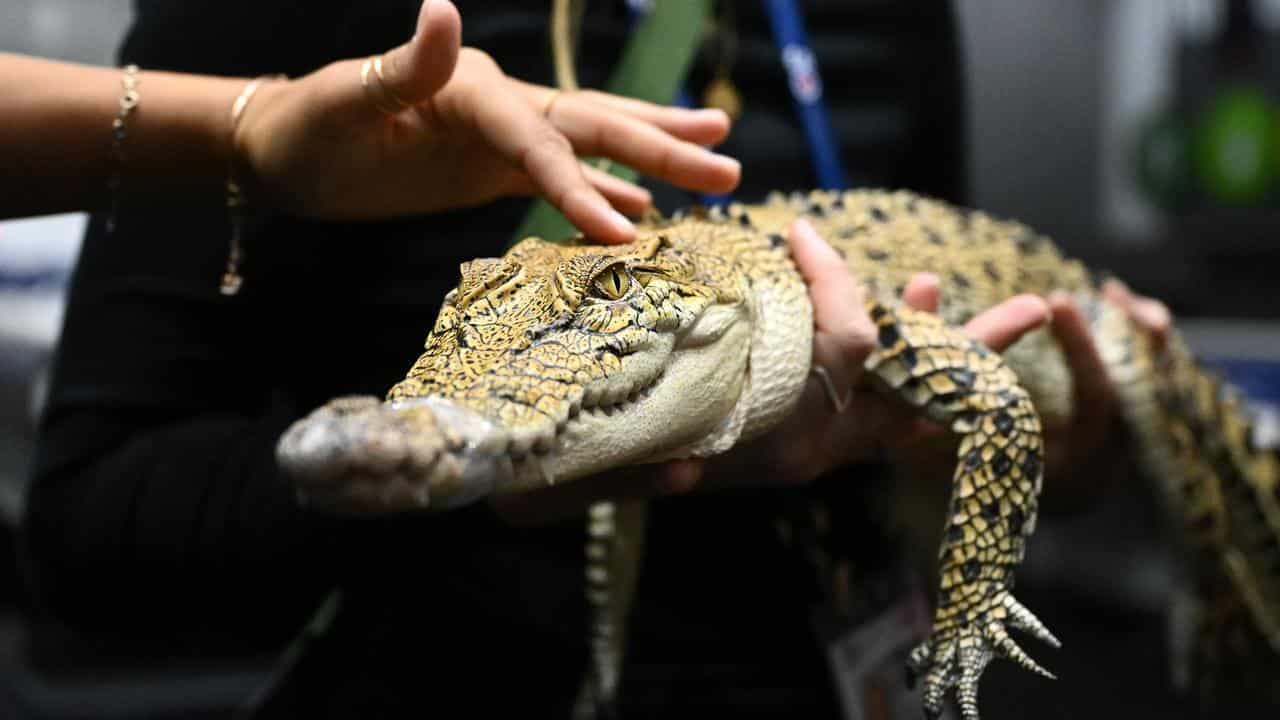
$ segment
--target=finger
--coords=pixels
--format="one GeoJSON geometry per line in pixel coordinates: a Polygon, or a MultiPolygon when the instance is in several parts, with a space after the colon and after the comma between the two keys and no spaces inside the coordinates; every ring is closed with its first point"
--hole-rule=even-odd
{"type": "MultiPolygon", "coordinates": [[[[680,139],[704,146],[719,144],[727,137],[731,123],[729,118],[723,111],[715,109],[692,109],[666,106],[592,90],[582,90],[572,93],[573,100],[600,107],[612,113],[626,115],[654,126],[680,139]]],[[[542,86],[522,82],[530,102],[539,106],[548,89],[542,86]]],[[[568,98],[561,98],[558,102],[568,98]]]]}
{"type": "Polygon", "coordinates": [[[677,138],[653,125],[583,100],[577,92],[558,97],[547,116],[553,125],[565,135],[579,154],[607,157],[625,164],[643,174],[662,179],[685,188],[702,192],[723,193],[733,190],[740,179],[741,167],[738,161],[710,151],[700,145],[677,138]]]}
{"type": "Polygon", "coordinates": [[[1026,333],[1044,325],[1052,318],[1046,301],[1037,296],[1023,294],[1009,299],[975,317],[966,324],[965,329],[966,333],[996,351],[1002,351],[1026,333]]]}
{"type": "Polygon", "coordinates": [[[818,328],[828,331],[837,331],[850,328],[869,337],[873,332],[872,324],[863,309],[863,297],[861,289],[853,278],[843,258],[819,236],[811,224],[802,219],[794,222],[789,228],[788,237],[793,259],[806,283],[813,306],[815,323],[818,328]]]}
{"type": "Polygon", "coordinates": [[[588,181],[617,209],[625,215],[640,216],[652,207],[652,195],[648,190],[611,174],[584,164],[583,171],[588,181]]]}
{"type": "Polygon", "coordinates": [[[937,275],[930,273],[917,273],[911,277],[903,292],[903,301],[916,310],[932,313],[937,313],[940,297],[940,281],[937,275]]]}
{"type": "Polygon", "coordinates": [[[1104,363],[1096,350],[1087,322],[1073,300],[1067,293],[1055,293],[1049,297],[1049,306],[1053,316],[1051,331],[1063,352],[1071,375],[1075,401],[1073,409],[1073,422],[1082,427],[1090,426],[1105,427],[1099,421],[1109,415],[1111,403],[1110,396],[1111,383],[1104,363]]]}
{"type": "Polygon", "coordinates": [[[511,82],[488,57],[475,52],[469,71],[472,75],[456,100],[458,113],[470,120],[475,130],[502,156],[526,174],[536,190],[558,209],[577,227],[592,239],[607,243],[629,242],[635,235],[634,225],[614,208],[588,181],[568,140],[517,93],[497,91],[511,82]]]}
{"type": "Polygon", "coordinates": [[[612,207],[602,194],[587,180],[580,164],[566,141],[549,128],[545,131],[534,130],[526,140],[523,151],[516,149],[516,158],[541,194],[587,236],[597,241],[609,244],[630,242],[635,236],[635,227],[626,217],[612,207]]]}
{"type": "MultiPolygon", "coordinates": [[[[581,170],[589,183],[606,198],[614,208],[628,216],[640,216],[652,208],[652,194],[645,188],[593,167],[587,163],[581,163],[581,170]]],[[[513,195],[538,195],[538,189],[525,173],[512,169],[510,175],[494,176],[493,183],[502,189],[502,194],[513,195]]]]}
{"type": "Polygon", "coordinates": [[[461,20],[457,10],[450,0],[426,0],[421,7],[415,35],[409,42],[383,54],[383,74],[381,78],[370,78],[368,82],[382,82],[393,101],[397,99],[409,104],[417,104],[430,98],[450,79],[456,66],[461,42],[461,20]]]}
{"type": "Polygon", "coordinates": [[[1151,336],[1157,347],[1163,347],[1167,341],[1172,325],[1172,316],[1166,305],[1156,300],[1133,293],[1124,282],[1112,278],[1103,283],[1102,290],[1104,297],[1121,307],[1129,315],[1130,319],[1137,323],[1151,336]]]}
{"type": "MultiPolygon", "coordinates": [[[[1089,328],[1089,324],[1071,296],[1064,292],[1054,292],[1048,301],[1053,318],[1050,330],[1066,358],[1066,364],[1071,371],[1071,382],[1075,383],[1076,391],[1082,388],[1093,388],[1088,397],[1079,397],[1086,405],[1099,405],[1092,399],[1101,397],[1096,388],[1111,388],[1111,379],[1106,366],[1093,343],[1093,335],[1089,328]]],[[[1078,406],[1076,413],[1085,410],[1085,406],[1078,406]]]]}

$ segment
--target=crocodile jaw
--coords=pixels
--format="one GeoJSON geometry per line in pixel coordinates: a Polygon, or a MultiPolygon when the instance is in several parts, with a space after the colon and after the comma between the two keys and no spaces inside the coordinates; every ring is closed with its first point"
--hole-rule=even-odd
{"type": "Polygon", "coordinates": [[[654,333],[645,345],[622,358],[620,371],[588,384],[566,410],[565,420],[509,428],[451,398],[430,396],[382,402],[372,396],[338,398],[291,426],[277,446],[277,463],[294,482],[301,502],[327,510],[356,514],[459,506],[493,493],[527,489],[574,479],[624,465],[697,454],[732,445],[742,426],[739,400],[745,383],[752,333],[750,305],[741,302],[708,307],[694,322],[674,333],[654,333]]]}
{"type": "Polygon", "coordinates": [[[735,441],[742,424],[737,419],[751,347],[750,311],[746,303],[711,306],[691,328],[669,341],[671,351],[638,353],[624,358],[622,377],[653,378],[625,402],[595,407],[585,405],[556,435],[551,451],[522,464],[509,489],[519,489],[568,480],[627,465],[699,454],[698,447],[727,447],[735,441]],[[658,361],[657,368],[645,367],[658,361]]]}

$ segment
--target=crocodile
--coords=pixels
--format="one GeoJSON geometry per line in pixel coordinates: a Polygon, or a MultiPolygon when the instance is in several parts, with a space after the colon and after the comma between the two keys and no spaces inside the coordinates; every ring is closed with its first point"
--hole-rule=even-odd
{"type": "MultiPolygon", "coordinates": [[[[899,190],[774,194],[766,202],[648,218],[631,244],[599,247],[580,237],[561,244],[528,237],[501,256],[463,263],[458,287],[447,295],[420,357],[385,397],[339,397],[296,423],[281,437],[276,455],[305,502],[342,511],[371,513],[457,506],[489,495],[578,481],[619,466],[718,454],[783,422],[811,377],[812,307],[783,235],[793,219],[804,216],[841,255],[864,289],[878,339],[864,366],[875,387],[960,436],[939,554],[935,609],[930,634],[909,654],[909,675],[920,680],[926,716],[937,717],[952,698],[967,720],[978,718],[978,681],[989,661],[1002,656],[1033,672],[1053,677],[1015,642],[1009,631],[1017,629],[1056,647],[1059,640],[1013,595],[1014,573],[1035,526],[1043,473],[1043,424],[1071,416],[1071,376],[1061,351],[1044,329],[1029,333],[1000,355],[960,332],[965,320],[1017,293],[1068,292],[1079,302],[1117,392],[1136,457],[1184,528],[1199,558],[1232,588],[1260,637],[1280,654],[1280,463],[1274,453],[1253,446],[1247,408],[1238,394],[1201,368],[1176,333],[1158,348],[1102,292],[1086,266],[1063,255],[1051,240],[1024,225],[899,190]],[[908,277],[923,270],[940,277],[942,301],[936,313],[915,310],[898,301],[908,277]]],[[[610,588],[617,589],[604,544],[587,568],[595,616],[592,644],[599,692],[607,697],[616,683],[622,631],[609,621],[610,588]]],[[[591,511],[592,541],[615,535],[608,505],[591,511]]]]}

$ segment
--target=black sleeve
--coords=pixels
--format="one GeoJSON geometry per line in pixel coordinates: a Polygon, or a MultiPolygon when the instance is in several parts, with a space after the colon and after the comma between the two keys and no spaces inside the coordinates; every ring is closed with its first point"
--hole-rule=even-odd
{"type": "Polygon", "coordinates": [[[108,237],[96,221],[86,238],[73,285],[41,433],[26,521],[26,547],[37,596],[62,617],[84,624],[119,628],[145,622],[149,627],[242,625],[247,621],[285,633],[293,630],[333,577],[323,567],[334,560],[323,544],[339,523],[300,511],[275,466],[272,447],[285,426],[312,398],[299,398],[298,374],[288,373],[287,332],[274,341],[266,332],[274,313],[253,298],[219,298],[214,283],[227,240],[216,210],[195,210],[142,221],[122,210],[119,231],[108,237]]]}
{"type": "Polygon", "coordinates": [[[272,643],[296,628],[334,578],[323,567],[334,562],[338,524],[301,512],[276,474],[271,455],[281,423],[229,415],[193,416],[158,425],[154,413],[84,410],[64,412],[52,418],[41,451],[58,452],[65,442],[106,427],[129,431],[128,439],[88,461],[40,476],[31,494],[27,538],[38,596],[59,616],[87,627],[117,630],[145,625],[152,632],[179,631],[213,636],[232,627],[244,637],[272,643]]]}
{"type": "Polygon", "coordinates": [[[40,435],[26,522],[26,547],[37,596],[66,620],[117,628],[138,622],[193,630],[235,627],[247,637],[278,639],[296,628],[327,587],[342,580],[373,521],[355,523],[301,511],[274,461],[274,444],[288,423],[337,395],[384,393],[413,362],[445,292],[455,282],[459,259],[494,252],[504,236],[485,225],[513,226],[523,205],[518,204],[379,224],[309,222],[286,218],[271,218],[252,228],[246,240],[245,287],[237,297],[220,297],[216,286],[226,258],[228,229],[220,207],[165,211],[122,208],[115,234],[105,235],[100,217],[90,225],[76,270],[40,435]],[[471,243],[445,242],[470,227],[471,243]]]}
{"type": "MultiPolygon", "coordinates": [[[[325,223],[278,217],[258,221],[246,238],[245,288],[237,298],[220,297],[216,288],[227,254],[229,227],[217,196],[196,207],[156,208],[129,194],[126,172],[117,230],[107,236],[100,216],[90,225],[76,270],[41,432],[25,524],[27,564],[39,599],[64,619],[111,629],[138,624],[238,628],[245,637],[279,637],[294,630],[325,588],[362,568],[346,564],[340,553],[358,557],[361,539],[385,531],[388,522],[343,522],[299,510],[273,459],[274,443],[287,424],[336,395],[382,394],[412,365],[444,294],[455,284],[460,261],[499,253],[528,205],[517,199],[478,209],[382,223],[325,223]]],[[[419,0],[355,3],[343,0],[291,3],[251,0],[139,1],[120,59],[147,68],[248,76],[277,71],[299,76],[338,58],[366,56],[405,41],[413,31],[419,0]]],[[[506,66],[549,76],[545,47],[545,10],[509,0],[464,3],[468,42],[488,49],[506,66]]],[[[410,525],[440,525],[439,517],[410,525]]]]}
{"type": "MultiPolygon", "coordinates": [[[[339,553],[359,554],[359,529],[370,526],[312,515],[298,508],[273,459],[274,443],[288,423],[335,396],[356,393],[380,395],[413,363],[443,295],[455,282],[460,261],[498,253],[526,207],[524,201],[384,223],[320,223],[280,217],[261,219],[248,229],[244,290],[235,298],[220,297],[216,286],[226,260],[229,227],[218,196],[190,208],[154,207],[129,193],[126,172],[116,232],[106,235],[101,216],[91,224],[77,265],[39,441],[25,524],[27,563],[38,597],[64,620],[115,628],[133,624],[240,628],[246,636],[289,634],[346,566],[339,553]]],[[[419,1],[364,3],[328,0],[300,4],[243,0],[140,1],[120,59],[149,68],[247,76],[276,71],[298,76],[339,58],[366,55],[405,41],[413,29],[419,1]]],[[[509,66],[512,53],[543,54],[542,10],[468,17],[468,42],[498,49],[509,66]]]]}

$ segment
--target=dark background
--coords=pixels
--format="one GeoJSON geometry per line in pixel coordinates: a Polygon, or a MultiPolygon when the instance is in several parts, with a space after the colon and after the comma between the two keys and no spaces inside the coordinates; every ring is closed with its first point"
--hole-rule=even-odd
{"type": "MultiPolygon", "coordinates": [[[[1136,0],[967,0],[959,3],[969,94],[970,195],[978,207],[1026,221],[1057,238],[1068,251],[1129,279],[1137,288],[1171,302],[1194,348],[1235,373],[1267,414],[1262,442],[1277,440],[1275,405],[1280,405],[1280,290],[1272,276],[1280,266],[1280,202],[1271,184],[1245,200],[1224,200],[1178,172],[1139,183],[1139,148],[1152,126],[1163,120],[1186,126],[1191,145],[1228,93],[1241,90],[1268,101],[1280,91],[1276,2],[1249,2],[1253,20],[1243,27],[1229,2],[1136,0]]],[[[31,448],[40,382],[59,326],[61,295],[83,220],[75,216],[0,224],[0,718],[140,717],[222,717],[261,683],[270,658],[191,658],[176,662],[160,648],[122,648],[121,644],[72,636],[47,623],[29,621],[12,545],[31,448]]],[[[1169,647],[1187,631],[1176,588],[1181,581],[1144,487],[1115,488],[1093,509],[1045,521],[1031,546],[1020,595],[1067,644],[1062,652],[1026,648],[1062,678],[1056,685],[1032,679],[1004,664],[988,673],[982,701],[989,717],[1021,717],[1024,707],[1045,710],[1047,716],[1191,717],[1198,710],[1174,692],[1169,647]]],[[[108,64],[129,16],[128,0],[0,0],[0,50],[108,64]]],[[[884,119],[869,113],[869,129],[884,119]]],[[[1219,122],[1242,124],[1238,114],[1219,122]]]]}

